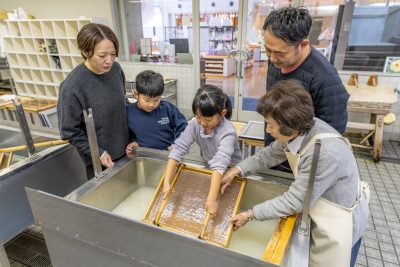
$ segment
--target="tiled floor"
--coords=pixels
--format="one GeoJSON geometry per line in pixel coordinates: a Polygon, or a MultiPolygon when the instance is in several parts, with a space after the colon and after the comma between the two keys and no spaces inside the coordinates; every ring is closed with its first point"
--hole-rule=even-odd
{"type": "MultiPolygon", "coordinates": [[[[386,141],[383,148],[382,159],[379,163],[375,163],[371,158],[369,154],[362,151],[355,151],[360,172],[361,179],[369,183],[371,191],[370,213],[369,224],[368,228],[364,236],[356,264],[359,267],[383,267],[400,266],[400,168],[400,142],[386,141]]],[[[22,267],[27,266],[10,259],[11,267],[22,267]]],[[[36,231],[30,232],[31,234],[36,231]]]]}
{"type": "Polygon", "coordinates": [[[385,162],[375,163],[371,160],[362,158],[358,158],[357,160],[362,180],[369,182],[371,191],[370,214],[368,229],[364,235],[362,244],[357,261],[357,266],[367,266],[371,267],[380,266],[400,266],[399,258],[400,252],[400,223],[399,219],[400,213],[400,164],[391,163],[385,162]]]}

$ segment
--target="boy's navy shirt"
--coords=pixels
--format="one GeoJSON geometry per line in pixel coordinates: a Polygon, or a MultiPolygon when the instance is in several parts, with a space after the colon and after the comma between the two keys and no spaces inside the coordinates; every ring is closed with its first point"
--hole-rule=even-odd
{"type": "Polygon", "coordinates": [[[164,150],[168,149],[180,135],[183,132],[187,125],[187,121],[183,114],[179,111],[177,107],[167,101],[161,100],[160,105],[154,110],[150,112],[147,112],[139,108],[137,102],[127,106],[127,110],[128,124],[130,131],[131,142],[137,142],[139,146],[164,150]]]}

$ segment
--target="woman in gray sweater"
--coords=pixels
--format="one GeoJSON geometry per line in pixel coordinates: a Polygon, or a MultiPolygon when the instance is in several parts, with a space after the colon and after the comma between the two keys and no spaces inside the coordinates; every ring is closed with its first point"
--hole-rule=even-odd
{"type": "Polygon", "coordinates": [[[260,100],[257,110],[264,118],[267,124],[266,131],[276,139],[271,145],[266,147],[253,156],[245,159],[236,166],[228,170],[222,178],[222,193],[231,182],[234,176],[240,174],[244,175],[274,166],[288,159],[293,172],[295,180],[283,195],[259,204],[251,209],[234,216],[231,220],[237,230],[251,219],[266,220],[303,212],[305,195],[307,191],[315,140],[321,139],[321,148],[311,200],[310,216],[312,221],[311,231],[310,266],[354,266],[361,242],[361,238],[367,226],[368,220],[368,205],[369,191],[366,184],[360,182],[357,164],[348,142],[333,128],[321,120],[314,117],[313,104],[309,94],[300,83],[294,80],[285,80],[277,83],[260,100]]]}

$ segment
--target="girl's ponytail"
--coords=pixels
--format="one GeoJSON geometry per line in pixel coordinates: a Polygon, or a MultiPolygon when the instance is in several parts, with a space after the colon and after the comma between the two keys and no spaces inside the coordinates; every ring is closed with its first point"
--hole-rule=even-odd
{"type": "Polygon", "coordinates": [[[230,119],[231,119],[232,115],[232,104],[230,99],[228,95],[224,93],[225,99],[225,108],[227,112],[226,111],[225,118],[230,119]]]}

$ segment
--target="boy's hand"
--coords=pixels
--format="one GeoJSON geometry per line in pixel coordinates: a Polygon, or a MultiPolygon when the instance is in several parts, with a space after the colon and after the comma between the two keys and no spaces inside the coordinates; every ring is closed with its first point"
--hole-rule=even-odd
{"type": "Polygon", "coordinates": [[[169,183],[165,181],[164,180],[163,187],[163,199],[164,201],[170,192],[171,190],[171,187],[169,183]]]}
{"type": "Polygon", "coordinates": [[[139,147],[139,144],[137,142],[133,142],[129,144],[128,144],[126,148],[126,153],[127,155],[132,153],[132,152],[134,148],[139,147]]]}
{"type": "Polygon", "coordinates": [[[168,146],[168,151],[171,152],[172,150],[172,146],[168,146]]]}
{"type": "Polygon", "coordinates": [[[210,213],[211,217],[214,217],[216,215],[218,207],[218,202],[216,201],[207,201],[205,207],[206,210],[210,213]]]}
{"type": "Polygon", "coordinates": [[[221,185],[221,193],[223,194],[225,190],[231,183],[235,176],[239,174],[240,173],[240,169],[236,167],[233,167],[231,168],[225,172],[222,178],[221,185]]]}

